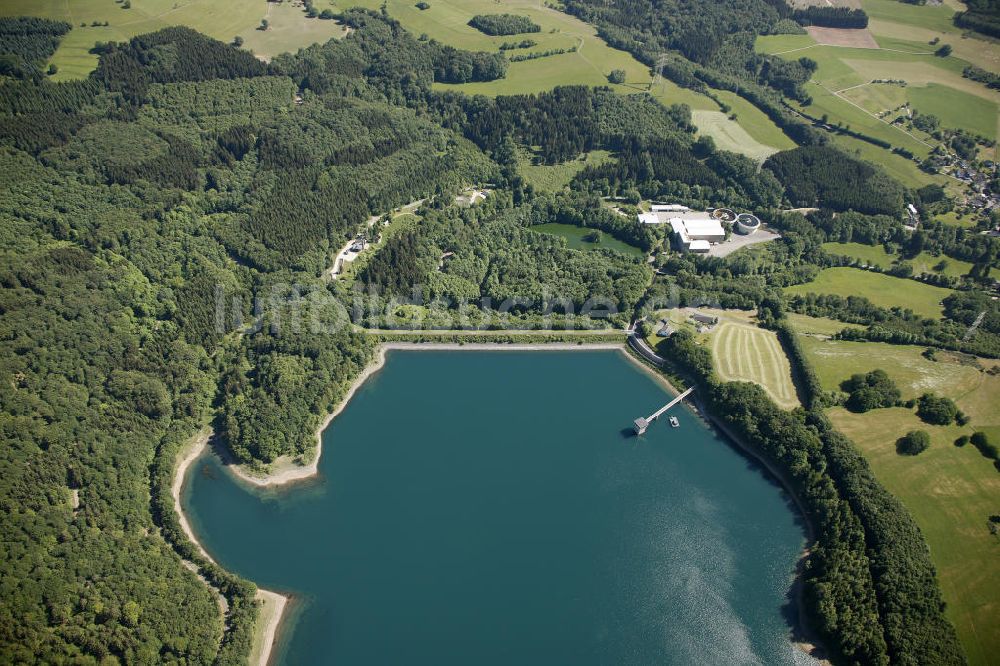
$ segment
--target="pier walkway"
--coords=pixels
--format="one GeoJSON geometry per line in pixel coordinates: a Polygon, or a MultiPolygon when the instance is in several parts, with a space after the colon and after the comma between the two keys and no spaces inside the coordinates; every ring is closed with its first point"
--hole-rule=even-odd
{"type": "Polygon", "coordinates": [[[674,406],[680,402],[694,391],[694,386],[686,390],[675,398],[648,417],[641,417],[634,420],[634,429],[637,435],[642,435],[646,430],[650,424],[656,420],[674,406]]]}

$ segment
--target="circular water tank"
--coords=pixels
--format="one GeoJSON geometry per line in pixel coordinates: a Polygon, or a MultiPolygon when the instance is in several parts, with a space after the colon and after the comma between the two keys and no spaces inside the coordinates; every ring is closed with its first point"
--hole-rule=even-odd
{"type": "Polygon", "coordinates": [[[719,208],[714,210],[713,210],[711,214],[713,218],[722,222],[732,222],[738,217],[733,210],[724,208],[719,208]]]}
{"type": "Polygon", "coordinates": [[[736,229],[739,234],[748,235],[755,233],[760,227],[760,220],[754,215],[748,213],[744,213],[736,216],[736,229]]]}

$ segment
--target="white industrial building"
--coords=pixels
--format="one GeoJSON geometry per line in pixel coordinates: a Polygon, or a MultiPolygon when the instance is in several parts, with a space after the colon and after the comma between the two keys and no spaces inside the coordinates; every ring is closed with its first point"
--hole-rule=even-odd
{"type": "Polygon", "coordinates": [[[692,252],[707,253],[711,245],[724,241],[726,233],[721,223],[707,213],[692,213],[679,217],[673,217],[669,220],[674,236],[675,242],[679,249],[692,252]]]}

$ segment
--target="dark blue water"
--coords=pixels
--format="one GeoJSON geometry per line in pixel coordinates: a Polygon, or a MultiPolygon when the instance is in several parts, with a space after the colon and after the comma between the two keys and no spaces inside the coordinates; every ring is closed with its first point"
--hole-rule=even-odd
{"type": "Polygon", "coordinates": [[[285,624],[276,661],[285,664],[477,664],[777,664],[804,660],[789,640],[787,594],[805,535],[784,493],[685,409],[677,411],[682,427],[673,430],[663,419],[639,439],[622,434],[636,416],[649,414],[671,397],[651,378],[616,351],[481,352],[477,351],[392,351],[383,370],[370,379],[326,431],[318,480],[283,490],[253,491],[234,481],[209,454],[193,465],[183,500],[202,543],[224,566],[270,589],[290,593],[297,599],[292,622],[285,624]]]}

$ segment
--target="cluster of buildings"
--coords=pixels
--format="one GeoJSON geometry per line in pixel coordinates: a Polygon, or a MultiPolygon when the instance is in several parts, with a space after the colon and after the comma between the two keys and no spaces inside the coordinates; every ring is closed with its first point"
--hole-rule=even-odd
{"type": "Polygon", "coordinates": [[[678,250],[686,252],[709,253],[711,247],[727,239],[727,225],[735,232],[742,235],[751,235],[760,229],[761,223],[757,217],[748,213],[738,214],[729,209],[721,208],[704,211],[694,211],[687,207],[676,204],[652,204],[650,212],[638,214],[639,224],[670,224],[674,244],[678,250]]]}
{"type": "Polygon", "coordinates": [[[971,208],[981,212],[987,213],[994,209],[1000,208],[1000,192],[991,191],[991,183],[997,172],[999,166],[991,160],[986,160],[978,164],[957,157],[951,154],[934,154],[928,159],[926,164],[938,172],[950,175],[967,186],[967,192],[964,203],[971,208]]]}
{"type": "MultiPolygon", "coordinates": [[[[715,326],[719,324],[719,317],[714,315],[706,314],[695,311],[690,314],[689,319],[694,325],[697,332],[702,333],[711,332],[715,326]]],[[[662,319],[659,323],[660,326],[656,332],[657,337],[671,337],[676,331],[668,320],[662,319]]]]}

